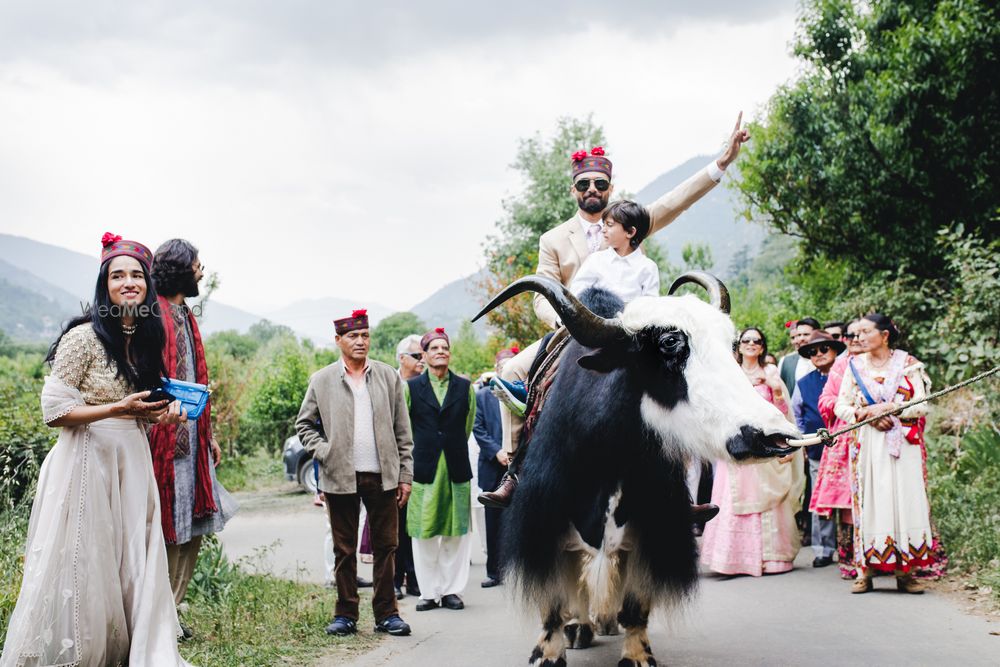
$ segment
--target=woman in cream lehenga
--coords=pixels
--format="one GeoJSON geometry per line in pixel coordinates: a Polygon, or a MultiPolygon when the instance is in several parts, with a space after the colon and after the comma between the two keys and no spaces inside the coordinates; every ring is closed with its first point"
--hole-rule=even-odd
{"type": "Polygon", "coordinates": [[[876,312],[862,317],[858,332],[864,353],[851,358],[839,390],[835,410],[837,417],[849,424],[876,417],[871,424],[861,427],[851,448],[855,562],[860,570],[851,592],[864,593],[871,590],[874,571],[895,574],[898,590],[908,593],[922,593],[924,588],[912,577],[916,569],[930,566],[934,560],[933,537],[923,466],[921,417],[926,415],[926,403],[899,410],[904,402],[925,398],[929,383],[923,364],[907,352],[896,348],[900,333],[890,318],[876,312]]]}
{"type": "Polygon", "coordinates": [[[175,404],[145,402],[149,389],[159,386],[162,373],[163,330],[154,309],[155,297],[149,277],[152,255],[145,246],[105,233],[98,282],[89,312],[71,321],[49,353],[53,371],[46,379],[41,398],[44,422],[61,429],[57,441],[42,465],[28,531],[22,587],[8,627],[0,667],[41,667],[130,665],[134,667],[178,667],[188,665],[177,653],[178,622],[169,581],[156,487],[145,429],[150,422],[175,423],[185,420],[175,404]]]}
{"type": "MultiPolygon", "coordinates": [[[[706,524],[701,550],[701,563],[703,567],[725,575],[744,574],[754,576],[783,573],[791,570],[800,545],[800,536],[795,520],[796,509],[800,506],[805,479],[802,452],[798,450],[790,456],[758,463],[736,464],[724,461],[716,461],[711,503],[720,507],[719,516],[706,524]]],[[[760,366],[767,353],[766,338],[759,329],[751,327],[742,331],[738,339],[737,359],[748,379],[763,399],[773,404],[791,421],[785,389],[775,366],[760,366]]]]}

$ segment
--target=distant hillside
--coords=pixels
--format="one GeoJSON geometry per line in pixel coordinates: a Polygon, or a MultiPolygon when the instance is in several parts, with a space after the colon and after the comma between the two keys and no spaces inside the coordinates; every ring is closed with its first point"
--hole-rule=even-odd
{"type": "MultiPolygon", "coordinates": [[[[49,340],[57,334],[66,319],[81,312],[81,306],[90,302],[93,296],[99,264],[98,258],[22,237],[0,233],[0,329],[16,340],[31,341],[49,340]]],[[[205,335],[227,329],[245,331],[262,317],[213,300],[206,307],[199,323],[205,335]]]]}
{"type": "MultiPolygon", "coordinates": [[[[409,309],[430,327],[444,326],[448,331],[457,333],[464,322],[469,320],[478,312],[482,305],[482,299],[475,291],[476,283],[483,273],[479,272],[449,283],[418,304],[409,309]]],[[[486,327],[485,319],[476,323],[475,328],[479,337],[485,337],[486,327]]]]}
{"type": "MultiPolygon", "coordinates": [[[[767,233],[762,227],[748,222],[738,217],[735,196],[726,184],[733,175],[727,174],[719,185],[653,238],[665,249],[671,262],[681,264],[681,250],[686,243],[707,243],[711,249],[714,262],[713,270],[722,278],[731,277],[728,270],[735,255],[746,247],[749,256],[754,257],[767,233]]],[[[663,174],[635,194],[638,201],[648,205],[706,166],[712,160],[711,156],[700,156],[691,159],[679,166],[663,174]]]]}

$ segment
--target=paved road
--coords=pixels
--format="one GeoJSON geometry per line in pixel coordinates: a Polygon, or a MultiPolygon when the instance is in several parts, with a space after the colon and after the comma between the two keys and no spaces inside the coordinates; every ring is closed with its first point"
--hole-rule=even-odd
{"type": "MultiPolygon", "coordinates": [[[[704,576],[695,599],[678,618],[653,617],[650,641],[661,665],[1000,665],[1000,635],[1000,623],[962,613],[953,599],[935,591],[916,597],[896,593],[890,580],[878,579],[876,591],[862,596],[851,595],[833,567],[817,570],[810,567],[811,552],[802,550],[795,571],[774,577],[726,579],[704,576]]],[[[538,632],[536,619],[513,607],[503,587],[483,590],[477,585],[484,575],[482,552],[476,550],[464,611],[438,610],[416,613],[412,597],[401,600],[401,613],[415,630],[410,638],[387,638],[372,652],[353,662],[322,663],[320,667],[348,664],[354,667],[388,665],[407,667],[507,667],[525,664],[538,632]]],[[[296,576],[303,581],[322,581],[323,514],[299,494],[285,494],[263,501],[253,499],[222,533],[227,550],[234,557],[246,556],[257,546],[282,541],[270,554],[269,568],[275,573],[296,576]]],[[[622,637],[600,637],[591,649],[569,652],[569,666],[617,665],[622,637]]]]}

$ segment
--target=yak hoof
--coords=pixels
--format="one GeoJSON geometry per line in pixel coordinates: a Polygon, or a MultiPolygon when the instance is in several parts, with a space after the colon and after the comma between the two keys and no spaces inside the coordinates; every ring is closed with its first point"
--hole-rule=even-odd
{"type": "Polygon", "coordinates": [[[567,662],[564,654],[555,659],[549,658],[545,658],[541,647],[536,646],[529,659],[529,667],[567,667],[567,662]]]}
{"type": "Polygon", "coordinates": [[[592,646],[594,634],[593,628],[589,623],[585,624],[571,623],[564,626],[564,634],[569,648],[574,649],[585,649],[592,646]]]}
{"type": "Polygon", "coordinates": [[[657,662],[652,656],[648,656],[637,661],[629,658],[623,658],[618,662],[618,667],[657,667],[657,662]]]}
{"type": "Polygon", "coordinates": [[[615,615],[611,615],[606,617],[598,617],[596,620],[596,634],[602,636],[613,636],[619,634],[619,626],[618,621],[615,615]]]}

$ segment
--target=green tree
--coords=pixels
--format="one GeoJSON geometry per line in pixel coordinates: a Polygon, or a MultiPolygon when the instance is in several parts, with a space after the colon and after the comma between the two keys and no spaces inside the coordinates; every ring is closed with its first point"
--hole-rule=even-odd
{"type": "Polygon", "coordinates": [[[919,0],[809,0],[804,6],[794,51],[802,61],[802,75],[771,98],[764,118],[750,129],[754,137],[740,165],[746,215],[768,221],[776,230],[802,238],[804,254],[848,259],[858,277],[876,271],[903,268],[922,279],[948,279],[946,251],[936,240],[938,229],[961,222],[967,232],[980,234],[987,243],[997,238],[1000,227],[991,222],[1000,197],[1000,26],[996,2],[969,0],[930,2],[919,0]]]}
{"type": "Polygon", "coordinates": [[[272,453],[279,451],[285,439],[294,432],[294,422],[305,394],[312,369],[311,358],[295,341],[278,341],[262,350],[267,356],[267,361],[259,366],[261,376],[248,397],[246,409],[240,420],[240,448],[243,453],[262,448],[272,453]]]}
{"type": "Polygon", "coordinates": [[[483,372],[492,369],[494,362],[494,353],[489,348],[488,344],[484,343],[477,338],[473,323],[464,320],[457,335],[451,341],[451,350],[452,354],[450,368],[454,372],[466,375],[474,380],[483,372]]]}
{"type": "MultiPolygon", "coordinates": [[[[511,166],[521,174],[525,184],[522,192],[503,200],[504,215],[498,223],[499,234],[489,237],[484,245],[487,271],[479,286],[485,300],[518,278],[534,272],[537,265],[538,240],[542,234],[575,214],[578,206],[569,191],[571,180],[571,154],[578,150],[606,144],[603,129],[589,116],[579,119],[566,117],[559,119],[554,135],[546,140],[538,135],[521,141],[515,161],[511,166]]],[[[488,321],[508,338],[526,345],[543,335],[546,327],[534,315],[530,296],[520,296],[489,314],[488,321]]]]}
{"type": "Polygon", "coordinates": [[[412,334],[424,334],[428,328],[418,316],[411,312],[397,312],[381,320],[371,331],[371,349],[373,354],[381,357],[394,359],[397,345],[406,336],[412,334]]]}

